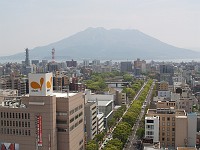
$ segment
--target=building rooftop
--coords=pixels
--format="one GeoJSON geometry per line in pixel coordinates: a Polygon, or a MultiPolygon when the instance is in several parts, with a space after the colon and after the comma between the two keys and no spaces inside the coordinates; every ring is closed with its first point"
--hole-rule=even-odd
{"type": "Polygon", "coordinates": [[[78,93],[54,93],[51,95],[55,95],[57,97],[67,97],[65,98],[70,97],[71,97],[77,94],[78,93]]]}
{"type": "Polygon", "coordinates": [[[175,114],[177,116],[186,116],[185,110],[181,109],[175,109],[172,107],[168,108],[164,108],[152,109],[148,109],[147,114],[175,114]]]}
{"type": "Polygon", "coordinates": [[[99,107],[100,106],[107,106],[114,100],[107,100],[101,101],[103,100],[98,100],[97,102],[99,107]]]}
{"type": "Polygon", "coordinates": [[[197,148],[193,147],[177,147],[177,150],[197,150],[197,148]]]}

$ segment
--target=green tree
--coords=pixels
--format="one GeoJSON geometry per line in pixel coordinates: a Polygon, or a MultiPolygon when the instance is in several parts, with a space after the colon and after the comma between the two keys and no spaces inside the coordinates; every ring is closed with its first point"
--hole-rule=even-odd
{"type": "Polygon", "coordinates": [[[126,122],[132,126],[133,126],[136,120],[136,115],[135,117],[134,112],[130,112],[130,111],[126,113],[123,117],[123,121],[126,122]]]}
{"type": "Polygon", "coordinates": [[[122,150],[123,148],[123,144],[120,140],[115,138],[115,139],[110,140],[107,144],[106,147],[107,148],[108,146],[108,148],[112,146],[114,146],[118,149],[116,150],[122,150]]]}
{"type": "Polygon", "coordinates": [[[145,129],[143,128],[138,128],[138,130],[136,132],[136,136],[140,139],[142,139],[143,138],[145,133],[145,129]]]}
{"type": "Polygon", "coordinates": [[[131,74],[126,74],[124,75],[123,76],[123,81],[127,82],[131,82],[133,80],[133,76],[129,75],[131,74]]]}
{"type": "Polygon", "coordinates": [[[122,122],[118,125],[117,125],[113,133],[113,138],[116,138],[120,140],[124,143],[125,143],[128,137],[131,132],[131,127],[128,123],[124,122],[122,122]]]}
{"type": "Polygon", "coordinates": [[[86,146],[86,150],[97,150],[98,148],[97,143],[96,142],[92,140],[93,141],[89,141],[86,146]]]}
{"type": "Polygon", "coordinates": [[[95,135],[95,140],[98,142],[104,141],[103,140],[105,134],[103,132],[95,135]]]}

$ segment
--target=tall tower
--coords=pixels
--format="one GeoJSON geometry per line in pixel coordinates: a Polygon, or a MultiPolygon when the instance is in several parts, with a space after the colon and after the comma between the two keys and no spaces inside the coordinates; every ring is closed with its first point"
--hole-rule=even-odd
{"type": "Polygon", "coordinates": [[[26,55],[25,62],[26,67],[27,66],[30,66],[29,53],[29,49],[27,47],[25,50],[26,55]]]}
{"type": "Polygon", "coordinates": [[[52,52],[52,61],[54,64],[55,60],[55,49],[53,47],[52,52]]]}

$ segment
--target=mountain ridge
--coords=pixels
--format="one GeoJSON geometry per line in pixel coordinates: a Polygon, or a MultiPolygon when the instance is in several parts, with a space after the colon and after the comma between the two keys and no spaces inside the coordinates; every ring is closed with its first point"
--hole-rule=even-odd
{"type": "MultiPolygon", "coordinates": [[[[49,45],[35,47],[34,49],[30,50],[30,59],[36,59],[51,58],[51,51],[54,47],[56,51],[55,55],[56,59],[59,59],[59,56],[66,57],[66,59],[116,59],[114,60],[120,59],[122,60],[139,58],[146,59],[161,59],[190,58],[195,58],[200,56],[200,53],[195,51],[190,50],[176,47],[163,42],[157,39],[139,31],[134,29],[110,29],[108,30],[104,28],[100,27],[94,28],[90,27],[85,30],[79,32],[73,35],[53,43],[47,44],[49,45]]],[[[19,53],[14,55],[3,57],[2,58],[25,58],[25,53],[19,53]]]]}

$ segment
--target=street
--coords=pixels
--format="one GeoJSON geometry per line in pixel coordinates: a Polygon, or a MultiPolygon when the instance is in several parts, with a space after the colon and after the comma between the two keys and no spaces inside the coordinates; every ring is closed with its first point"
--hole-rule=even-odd
{"type": "MultiPolygon", "coordinates": [[[[135,124],[132,129],[133,132],[132,133],[129,137],[127,141],[128,141],[125,145],[124,149],[122,150],[136,150],[136,146],[135,148],[136,144],[135,144],[137,141],[136,132],[139,126],[141,120],[145,112],[146,104],[145,107],[142,108],[141,111],[140,115],[139,115],[136,123],[135,124]]],[[[152,93],[154,85],[154,84],[153,82],[152,86],[151,86],[146,98],[146,100],[145,100],[147,105],[151,104],[150,103],[152,93]]]]}

